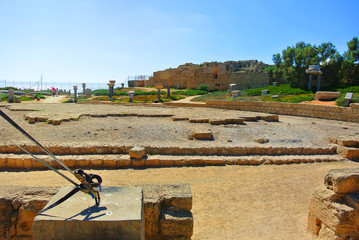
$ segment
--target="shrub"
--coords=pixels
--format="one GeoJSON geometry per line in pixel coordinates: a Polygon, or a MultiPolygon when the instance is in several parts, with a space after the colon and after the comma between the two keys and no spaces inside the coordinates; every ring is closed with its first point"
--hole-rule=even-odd
{"type": "Polygon", "coordinates": [[[351,86],[349,87],[343,88],[339,88],[335,91],[342,92],[340,93],[345,94],[349,92],[354,93],[359,93],[359,86],[351,86]]]}
{"type": "Polygon", "coordinates": [[[209,90],[209,86],[206,84],[200,84],[198,88],[198,90],[208,92],[209,90]]]}
{"type": "Polygon", "coordinates": [[[1,99],[0,100],[3,101],[7,101],[8,99],[8,95],[6,94],[1,94],[1,99]]]}
{"type": "Polygon", "coordinates": [[[312,94],[303,94],[299,95],[290,95],[282,96],[279,98],[273,98],[270,96],[264,96],[262,97],[262,101],[282,102],[299,103],[305,101],[311,101],[314,99],[314,95],[312,94]]]}
{"type": "Polygon", "coordinates": [[[173,94],[182,95],[191,96],[198,95],[202,95],[207,94],[207,92],[202,90],[193,89],[190,89],[186,90],[174,91],[173,94]]]}
{"type": "Polygon", "coordinates": [[[104,96],[108,95],[108,90],[104,89],[98,89],[100,90],[96,90],[92,91],[92,94],[96,96],[104,96]]]}
{"type": "MultiPolygon", "coordinates": [[[[336,99],[336,102],[338,106],[340,106],[344,107],[345,100],[345,96],[341,96],[340,98],[336,99]]],[[[352,97],[351,101],[349,102],[352,103],[359,103],[359,94],[354,94],[352,97]]]]}
{"type": "Polygon", "coordinates": [[[33,99],[33,98],[25,96],[21,96],[20,99],[22,101],[32,101],[33,99]]]}
{"type": "Polygon", "coordinates": [[[290,87],[290,85],[288,84],[282,84],[276,87],[270,85],[262,88],[250,89],[244,90],[245,93],[250,96],[260,96],[261,94],[261,90],[263,90],[268,89],[270,94],[275,95],[273,94],[282,95],[296,95],[310,93],[302,89],[290,87]]]}

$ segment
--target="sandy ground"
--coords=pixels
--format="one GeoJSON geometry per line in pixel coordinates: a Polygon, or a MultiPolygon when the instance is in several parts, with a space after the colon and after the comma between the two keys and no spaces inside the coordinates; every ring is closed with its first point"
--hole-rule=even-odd
{"type": "MultiPolygon", "coordinates": [[[[306,230],[309,203],[312,192],[317,188],[323,186],[323,179],[329,170],[335,168],[358,167],[358,163],[347,161],[348,162],[281,165],[201,167],[135,169],[111,170],[94,170],[88,171],[102,175],[105,185],[111,186],[122,185],[132,185],[144,183],[190,183],[193,196],[194,234],[192,239],[312,239],[311,235],[306,230]]],[[[174,122],[169,118],[112,117],[102,118],[84,117],[77,121],[65,122],[58,126],[43,123],[29,124],[25,121],[23,115],[29,112],[15,112],[2,109],[40,142],[48,145],[55,144],[91,145],[106,144],[166,146],[284,146],[331,146],[327,137],[359,136],[359,124],[311,118],[280,116],[280,122],[272,123],[262,121],[256,122],[249,122],[245,125],[212,126],[208,124],[191,124],[187,122],[174,122]],[[200,128],[211,129],[215,135],[215,141],[189,141],[187,135],[200,128]],[[270,140],[268,144],[261,145],[252,140],[258,137],[266,137],[270,140]]],[[[98,113],[121,112],[174,114],[178,116],[197,117],[232,117],[260,115],[264,113],[255,113],[215,109],[158,107],[110,105],[42,104],[26,104],[26,107],[35,108],[45,113],[62,113],[71,112],[98,113]]],[[[0,171],[1,185],[54,186],[67,186],[67,182],[51,171],[22,171],[16,172],[0,171]]],[[[0,118],[0,136],[19,142],[27,142],[27,140],[7,123],[0,118]]]]}
{"type": "MultiPolygon", "coordinates": [[[[313,236],[306,231],[309,203],[312,192],[319,187],[324,186],[323,179],[327,172],[332,168],[359,167],[358,163],[348,162],[338,163],[317,163],[309,164],[246,166],[203,167],[161,168],[135,170],[131,169],[121,170],[89,170],[88,172],[99,174],[104,180],[103,184],[108,186],[131,185],[146,183],[190,183],[193,199],[194,232],[193,239],[309,239],[313,236]]],[[[0,172],[1,185],[52,186],[61,186],[69,184],[53,172],[49,171],[30,171],[28,172],[0,172]]],[[[69,173],[62,171],[65,175],[69,173]]]]}

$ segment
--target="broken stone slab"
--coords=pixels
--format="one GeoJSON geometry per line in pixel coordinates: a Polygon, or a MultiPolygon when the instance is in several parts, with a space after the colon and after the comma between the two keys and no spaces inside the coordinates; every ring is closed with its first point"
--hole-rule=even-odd
{"type": "Polygon", "coordinates": [[[279,122],[279,116],[277,115],[269,115],[267,116],[260,116],[260,119],[268,122],[279,122]]]}
{"type": "Polygon", "coordinates": [[[253,140],[258,143],[265,144],[263,143],[268,143],[269,141],[269,139],[267,138],[260,138],[253,140]]]}
{"type": "Polygon", "coordinates": [[[130,149],[129,154],[130,158],[137,159],[144,159],[146,156],[146,149],[143,147],[132,147],[134,148],[130,149]]]}
{"type": "Polygon", "coordinates": [[[359,139],[354,139],[342,138],[338,138],[335,143],[336,143],[343,146],[348,147],[359,147],[359,139]]]}
{"type": "MultiPolygon", "coordinates": [[[[34,219],[33,228],[33,240],[52,239],[140,239],[144,239],[144,231],[143,202],[142,189],[139,187],[120,186],[122,187],[103,187],[101,194],[101,204],[98,206],[94,205],[94,201],[90,196],[79,191],[68,200],[52,208],[39,213],[34,219]]],[[[61,188],[59,192],[55,195],[45,207],[45,209],[63,197],[74,188],[71,186],[61,188]]]]}
{"type": "Polygon", "coordinates": [[[359,168],[346,168],[342,169],[333,169],[328,172],[324,179],[324,183],[327,188],[335,192],[336,193],[359,193],[359,168]]]}
{"type": "Polygon", "coordinates": [[[182,239],[181,236],[191,236],[193,232],[193,215],[189,212],[192,208],[192,195],[189,184],[165,184],[161,185],[149,184],[136,185],[143,189],[145,218],[145,235],[146,239],[170,239],[164,235],[168,231],[167,226],[170,225],[175,232],[176,230],[179,236],[171,236],[175,239],[182,239]],[[171,222],[172,223],[166,222],[162,225],[160,223],[160,216],[165,214],[168,208],[176,209],[186,213],[185,214],[192,217],[192,220],[188,219],[179,219],[186,221],[192,221],[192,228],[183,229],[183,221],[171,222]],[[180,229],[186,231],[177,231],[180,229]]]}
{"type": "Polygon", "coordinates": [[[190,119],[187,117],[172,117],[172,120],[175,121],[186,121],[190,119]]]}
{"type": "Polygon", "coordinates": [[[308,230],[319,237],[319,239],[336,239],[340,240],[351,239],[359,239],[359,227],[357,219],[359,218],[359,203],[358,205],[359,198],[359,194],[338,194],[328,189],[321,187],[315,191],[312,195],[310,202],[308,218],[308,230]]]}
{"type": "Polygon", "coordinates": [[[328,100],[335,99],[339,98],[341,94],[340,92],[336,92],[322,91],[317,91],[316,94],[316,98],[319,100],[328,100]]]}
{"type": "Polygon", "coordinates": [[[163,239],[167,239],[169,237],[176,237],[177,240],[180,237],[191,237],[193,233],[193,216],[191,212],[189,211],[184,211],[177,208],[173,208],[169,207],[171,208],[166,209],[161,212],[160,219],[160,227],[161,235],[163,239]]]}
{"type": "Polygon", "coordinates": [[[208,130],[209,131],[196,132],[191,135],[190,138],[191,140],[191,138],[199,140],[213,140],[213,138],[212,131],[208,130]]]}
{"type": "Polygon", "coordinates": [[[359,148],[345,147],[338,147],[337,150],[337,152],[339,155],[349,159],[359,159],[359,148]]]}
{"type": "Polygon", "coordinates": [[[192,123],[209,123],[209,119],[207,118],[201,118],[199,119],[189,119],[189,122],[192,123]]]}

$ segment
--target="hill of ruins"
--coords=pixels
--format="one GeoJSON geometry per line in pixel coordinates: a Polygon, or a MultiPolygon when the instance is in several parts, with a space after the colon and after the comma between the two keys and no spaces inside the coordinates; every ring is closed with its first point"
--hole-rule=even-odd
{"type": "Polygon", "coordinates": [[[146,83],[142,82],[132,83],[138,86],[142,85],[149,86],[154,86],[158,85],[167,86],[175,88],[197,88],[202,84],[207,84],[210,90],[227,90],[229,84],[236,84],[236,89],[241,89],[256,88],[266,86],[269,84],[269,74],[264,71],[269,65],[263,63],[256,60],[248,60],[244,61],[227,61],[223,63],[219,62],[205,62],[201,64],[186,63],[177,67],[155,72],[146,83]]]}

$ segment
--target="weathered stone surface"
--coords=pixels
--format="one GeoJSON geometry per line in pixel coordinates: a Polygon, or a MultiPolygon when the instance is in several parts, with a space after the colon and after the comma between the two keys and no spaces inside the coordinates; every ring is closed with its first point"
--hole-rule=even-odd
{"type": "Polygon", "coordinates": [[[213,140],[213,136],[211,131],[209,130],[207,131],[197,132],[193,133],[193,138],[199,140],[213,140]]]}
{"type": "MultiPolygon", "coordinates": [[[[32,231],[26,231],[26,235],[18,235],[16,225],[19,220],[18,214],[20,209],[31,209],[31,213],[37,209],[37,204],[40,203],[49,201],[52,196],[56,194],[59,188],[45,187],[33,187],[11,186],[0,186],[0,239],[10,239],[14,237],[18,239],[31,239],[32,235],[32,231]]],[[[162,239],[160,229],[159,231],[160,221],[160,214],[162,210],[171,207],[179,209],[183,211],[192,209],[192,196],[189,184],[168,184],[164,185],[146,184],[139,186],[143,188],[144,214],[146,239],[162,239]]],[[[29,214],[27,218],[22,217],[21,224],[26,229],[30,226],[33,219],[29,218],[29,214]]],[[[182,236],[165,238],[168,239],[190,239],[190,237],[183,238],[182,236]]]]}
{"type": "Polygon", "coordinates": [[[52,196],[57,192],[58,188],[44,187],[31,187],[9,186],[0,186],[0,239],[22,239],[31,238],[32,234],[31,226],[35,216],[52,196]]]}
{"type": "Polygon", "coordinates": [[[348,147],[359,147],[359,139],[355,139],[343,138],[338,138],[340,139],[336,139],[336,143],[343,146],[348,147]]]}
{"type": "Polygon", "coordinates": [[[328,100],[335,99],[340,97],[340,92],[331,92],[323,91],[320,91],[316,92],[316,98],[319,100],[328,100]]]}
{"type": "MultiPolygon", "coordinates": [[[[120,186],[122,187],[102,187],[101,204],[98,206],[94,205],[94,201],[90,196],[85,194],[80,191],[73,195],[70,200],[64,202],[37,215],[34,220],[33,229],[33,239],[37,240],[48,239],[144,239],[143,201],[142,194],[142,189],[137,187],[120,186]]],[[[68,187],[63,187],[51,200],[46,206],[45,209],[63,197],[74,188],[70,186],[68,187]]]]}
{"type": "Polygon", "coordinates": [[[16,234],[19,235],[24,235],[31,236],[32,234],[32,227],[33,221],[35,217],[43,208],[47,203],[49,201],[46,199],[38,199],[27,202],[19,208],[17,219],[16,228],[16,234]]]}
{"type": "Polygon", "coordinates": [[[225,119],[213,119],[208,122],[212,125],[217,125],[234,124],[243,124],[244,120],[243,118],[229,118],[225,119]]]}
{"type": "Polygon", "coordinates": [[[340,147],[337,148],[337,153],[342,156],[349,159],[359,159],[359,148],[340,147]]]}
{"type": "Polygon", "coordinates": [[[168,239],[169,236],[177,238],[174,239],[179,239],[183,236],[191,236],[193,233],[193,217],[190,211],[192,207],[192,195],[189,184],[166,184],[162,185],[148,184],[137,185],[143,189],[144,203],[146,234],[146,240],[164,239],[168,239]],[[167,212],[169,208],[176,212],[179,212],[187,216],[187,218],[171,218],[167,212]],[[168,228],[169,226],[175,229],[171,234],[173,235],[166,235],[170,231],[168,228]],[[167,216],[168,221],[165,221],[165,216],[167,216]],[[192,221],[192,228],[191,226],[192,221]]]}
{"type": "Polygon", "coordinates": [[[146,155],[146,149],[143,147],[136,147],[132,148],[129,152],[129,154],[130,158],[141,159],[145,157],[146,155]]]}
{"type": "Polygon", "coordinates": [[[200,84],[204,84],[208,85],[209,89],[227,90],[227,86],[230,84],[235,84],[238,89],[263,87],[269,84],[269,74],[263,71],[268,65],[262,63],[255,60],[250,60],[248,61],[228,61],[223,63],[213,62],[207,62],[199,65],[197,64],[187,63],[178,67],[155,72],[148,82],[148,86],[154,86],[160,83],[164,86],[168,86],[184,88],[198,88],[200,84]]]}
{"type": "Polygon", "coordinates": [[[268,122],[279,122],[279,116],[277,115],[269,115],[267,116],[261,116],[261,119],[268,122]]]}
{"type": "Polygon", "coordinates": [[[269,139],[267,138],[260,138],[253,140],[258,143],[265,144],[263,143],[268,143],[269,141],[269,139]]]}
{"type": "Polygon", "coordinates": [[[318,188],[313,194],[310,202],[308,220],[308,230],[319,237],[321,239],[338,239],[342,240],[349,239],[359,239],[359,225],[357,220],[359,217],[358,205],[359,195],[357,194],[338,194],[328,189],[322,188],[318,188]]]}
{"type": "Polygon", "coordinates": [[[192,236],[193,232],[193,216],[191,212],[187,211],[183,211],[176,208],[169,208],[161,212],[160,221],[160,227],[161,235],[164,237],[188,237],[192,236]]]}
{"type": "Polygon", "coordinates": [[[187,117],[177,117],[175,116],[171,118],[173,119],[171,120],[176,121],[186,121],[190,119],[187,117]]]}
{"type": "Polygon", "coordinates": [[[332,190],[336,193],[359,193],[359,168],[347,168],[343,169],[334,169],[330,170],[328,174],[325,176],[324,181],[325,184],[328,189],[332,190]]]}
{"type": "Polygon", "coordinates": [[[189,119],[189,122],[192,123],[209,123],[209,119],[208,118],[204,118],[202,119],[189,119]]]}

